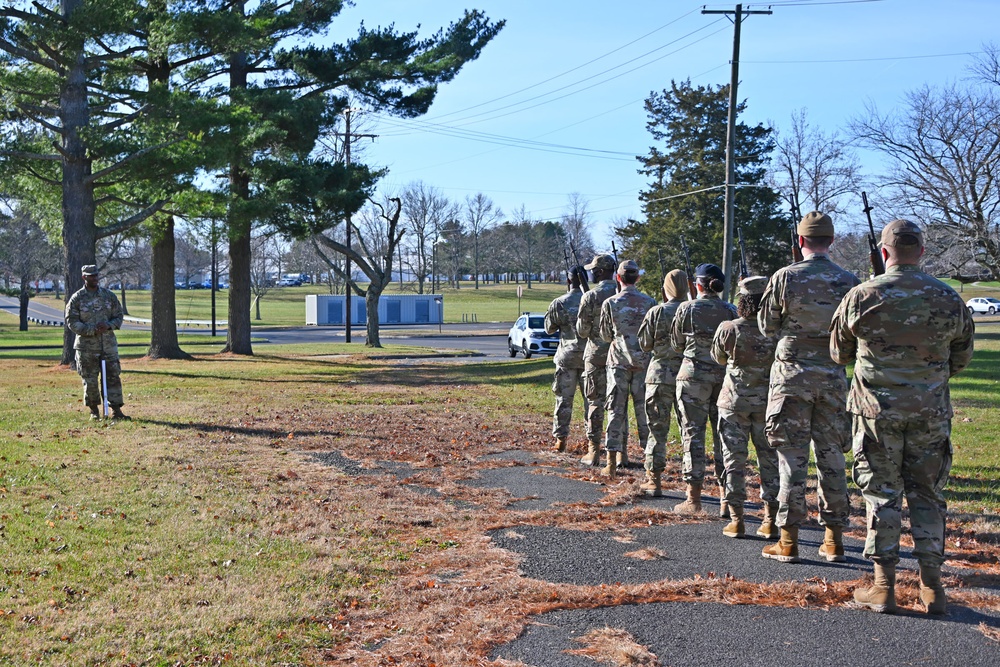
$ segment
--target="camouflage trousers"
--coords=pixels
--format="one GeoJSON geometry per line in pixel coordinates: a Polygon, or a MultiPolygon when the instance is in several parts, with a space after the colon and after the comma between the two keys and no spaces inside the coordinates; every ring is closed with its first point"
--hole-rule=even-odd
{"type": "Polygon", "coordinates": [[[911,532],[914,544],[913,555],[922,565],[939,566],[945,561],[944,550],[946,506],[943,490],[948,480],[952,459],[950,420],[916,420],[901,422],[866,418],[855,414],[853,421],[854,482],[861,488],[866,503],[868,532],[864,550],[865,557],[880,563],[895,563],[899,561],[902,505],[904,495],[910,514],[911,532]]]}
{"type": "Polygon", "coordinates": [[[722,443],[725,472],[725,499],[732,507],[743,507],[746,500],[746,467],[749,454],[749,442],[752,438],[759,470],[761,499],[765,502],[776,502],[779,490],[778,453],[768,445],[764,431],[764,411],[762,406],[758,411],[735,411],[719,408],[718,432],[722,443]]]}
{"type": "Polygon", "coordinates": [[[717,432],[718,410],[716,404],[723,382],[710,383],[698,382],[690,380],[678,380],[676,386],[676,399],[677,409],[680,415],[683,456],[682,470],[684,482],[700,482],[704,479],[706,463],[706,427],[710,423],[713,434],[713,455],[714,469],[720,486],[724,483],[724,469],[721,443],[717,432]]]}
{"type": "Polygon", "coordinates": [[[794,386],[775,381],[773,373],[765,422],[765,432],[770,443],[778,451],[780,484],[778,513],[776,522],[779,527],[798,526],[807,519],[806,493],[810,444],[815,456],[817,470],[819,521],[824,526],[844,526],[848,525],[850,507],[848,499],[844,451],[850,445],[849,426],[846,410],[846,376],[843,369],[817,369],[813,372],[799,376],[794,386]]]}
{"type": "Polygon", "coordinates": [[[607,369],[603,366],[596,366],[586,365],[583,378],[584,393],[587,403],[587,413],[586,428],[588,441],[592,443],[599,443],[603,440],[604,427],[605,403],[607,388],[607,369]]]}
{"type": "Polygon", "coordinates": [[[607,451],[625,451],[628,437],[628,404],[631,397],[639,438],[640,447],[644,452],[649,438],[649,429],[645,406],[645,380],[646,368],[634,371],[609,366],[607,370],[607,385],[606,410],[608,414],[608,420],[605,444],[607,451]]]}
{"type": "Polygon", "coordinates": [[[575,395],[578,389],[581,394],[585,415],[587,410],[587,402],[584,389],[582,368],[571,369],[556,365],[552,389],[555,396],[555,404],[552,431],[554,438],[567,438],[569,433],[575,395]]]}
{"type": "Polygon", "coordinates": [[[669,437],[671,408],[676,412],[676,384],[647,384],[646,389],[645,407],[649,428],[650,436],[645,449],[645,469],[652,472],[660,473],[664,471],[666,466],[666,446],[669,437]]]}
{"type": "MultiPolygon", "coordinates": [[[[102,353],[82,350],[76,350],[76,364],[78,372],[83,381],[85,393],[85,402],[87,406],[102,406],[102,388],[100,376],[102,353]]],[[[104,354],[106,363],[107,399],[111,407],[120,407],[124,404],[122,386],[120,376],[120,363],[117,356],[109,358],[104,354]]]]}

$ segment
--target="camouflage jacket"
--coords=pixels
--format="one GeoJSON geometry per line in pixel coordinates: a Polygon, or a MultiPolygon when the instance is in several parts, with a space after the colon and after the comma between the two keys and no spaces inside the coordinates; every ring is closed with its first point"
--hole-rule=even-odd
{"type": "Polygon", "coordinates": [[[725,370],[715,362],[711,355],[711,345],[718,326],[723,322],[737,318],[736,307],[713,294],[702,294],[697,299],[687,301],[681,304],[674,317],[671,329],[671,344],[675,351],[683,353],[683,359],[676,380],[710,383],[722,382],[725,370]]]}
{"type": "Polygon", "coordinates": [[[654,306],[646,315],[640,327],[638,335],[639,345],[643,350],[652,353],[645,380],[647,384],[674,384],[682,359],[682,354],[673,349],[670,340],[670,330],[676,311],[684,301],[680,299],[673,299],[665,303],[654,306]]]}
{"type": "Polygon", "coordinates": [[[831,370],[835,367],[829,358],[829,331],[834,312],[847,292],[860,282],[854,275],[835,264],[824,254],[814,254],[801,261],[781,269],[772,275],[763,296],[758,316],[760,332],[777,339],[775,371],[780,372],[782,381],[788,381],[812,368],[831,370]]]}
{"type": "Polygon", "coordinates": [[[649,363],[650,355],[640,347],[638,340],[639,329],[647,313],[657,303],[654,299],[638,290],[634,285],[624,285],[622,291],[608,299],[602,304],[599,331],[600,338],[611,344],[607,360],[607,365],[632,371],[645,371],[649,363]]]}
{"type": "Polygon", "coordinates": [[[584,356],[585,365],[593,367],[605,367],[610,345],[599,337],[600,314],[602,304],[616,293],[616,284],[614,280],[604,280],[596,285],[582,297],[576,325],[577,334],[582,339],[587,340],[584,356]]]}
{"type": "Polygon", "coordinates": [[[951,418],[952,414],[948,379],[968,366],[973,354],[974,323],[960,296],[949,286],[924,273],[915,265],[890,266],[885,273],[851,290],[843,300],[835,314],[829,338],[829,354],[839,365],[856,361],[847,404],[848,411],[866,417],[894,420],[951,418]]]}
{"type": "Polygon", "coordinates": [[[726,366],[726,374],[717,403],[718,407],[733,411],[763,411],[767,405],[770,369],[774,358],[775,340],[760,333],[756,321],[740,318],[720,324],[712,343],[711,354],[716,363],[726,366]]]}
{"type": "Polygon", "coordinates": [[[117,343],[114,330],[120,329],[123,321],[123,312],[115,294],[106,288],[100,287],[92,292],[83,287],[72,295],[66,305],[65,314],[66,325],[76,336],[74,349],[95,352],[103,352],[110,355],[117,355],[117,343]],[[112,328],[102,334],[97,334],[96,327],[103,322],[108,323],[112,328]]]}
{"type": "Polygon", "coordinates": [[[578,288],[557,298],[551,302],[545,315],[545,329],[547,333],[552,334],[559,333],[561,339],[553,361],[559,366],[569,369],[580,369],[584,367],[583,357],[585,346],[585,342],[578,338],[575,327],[581,300],[583,294],[578,288]]]}

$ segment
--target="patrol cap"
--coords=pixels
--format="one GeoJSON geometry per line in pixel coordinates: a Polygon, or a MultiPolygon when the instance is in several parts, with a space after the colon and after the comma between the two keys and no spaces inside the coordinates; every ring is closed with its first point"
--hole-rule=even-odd
{"type": "Polygon", "coordinates": [[[639,273],[639,266],[635,261],[631,260],[625,260],[620,263],[617,269],[617,273],[621,275],[625,275],[627,273],[639,273]]]}
{"type": "Polygon", "coordinates": [[[590,270],[597,269],[601,269],[612,272],[615,271],[615,259],[609,255],[601,254],[597,254],[590,263],[584,266],[584,268],[590,270]]]}
{"type": "Polygon", "coordinates": [[[695,270],[696,278],[700,278],[717,279],[721,281],[725,281],[725,276],[721,269],[716,265],[709,263],[705,263],[697,266],[695,270]]]}
{"type": "Polygon", "coordinates": [[[834,237],[834,228],[832,220],[829,215],[818,211],[813,211],[806,214],[797,226],[797,234],[801,236],[810,237],[834,237]]]}
{"type": "Polygon", "coordinates": [[[902,219],[897,219],[887,224],[883,229],[881,235],[881,245],[887,247],[912,246],[923,246],[923,238],[922,231],[918,225],[910,221],[902,219]]]}
{"type": "Polygon", "coordinates": [[[743,295],[759,295],[764,293],[769,279],[765,276],[750,276],[739,281],[739,293],[743,295]]]}
{"type": "Polygon", "coordinates": [[[83,265],[81,268],[81,273],[85,276],[98,275],[98,266],[91,264],[89,265],[83,265]]]}

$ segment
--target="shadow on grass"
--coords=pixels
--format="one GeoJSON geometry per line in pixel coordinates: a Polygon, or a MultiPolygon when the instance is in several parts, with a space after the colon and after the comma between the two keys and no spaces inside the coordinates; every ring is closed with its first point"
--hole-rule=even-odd
{"type": "MultiPolygon", "coordinates": [[[[289,428],[282,429],[234,426],[214,423],[186,422],[159,420],[142,418],[139,422],[143,424],[151,424],[181,431],[194,431],[200,433],[217,433],[227,435],[238,435],[283,440],[289,435],[289,428]]],[[[318,430],[304,429],[297,426],[294,430],[296,437],[310,436],[343,437],[349,434],[339,431],[318,430]]],[[[377,436],[366,434],[366,438],[377,439],[384,439],[377,436]]]]}

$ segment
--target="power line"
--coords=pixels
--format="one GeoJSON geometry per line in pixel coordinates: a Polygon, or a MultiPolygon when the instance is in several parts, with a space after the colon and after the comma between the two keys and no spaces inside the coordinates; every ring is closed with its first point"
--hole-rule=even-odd
{"type": "Polygon", "coordinates": [[[839,59],[817,60],[778,60],[760,61],[744,60],[743,63],[752,64],[815,64],[888,61],[899,60],[925,59],[962,56],[969,56],[980,55],[982,51],[975,51],[971,52],[960,52],[940,54],[915,55],[911,56],[893,56],[869,58],[839,59]]]}

